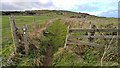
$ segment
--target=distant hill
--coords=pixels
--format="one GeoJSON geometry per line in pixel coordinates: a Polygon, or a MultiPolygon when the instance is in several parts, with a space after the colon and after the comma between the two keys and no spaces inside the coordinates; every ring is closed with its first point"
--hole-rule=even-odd
{"type": "Polygon", "coordinates": [[[81,16],[93,16],[95,15],[86,14],[88,13],[75,12],[62,10],[31,10],[33,11],[29,10],[25,10],[27,11],[0,11],[1,15],[12,15],[10,14],[17,15],[33,15],[38,14],[38,15],[46,13],[50,13],[53,12],[51,13],[64,14],[64,13],[67,14],[71,14],[69,13],[74,14],[81,14],[81,16]]]}

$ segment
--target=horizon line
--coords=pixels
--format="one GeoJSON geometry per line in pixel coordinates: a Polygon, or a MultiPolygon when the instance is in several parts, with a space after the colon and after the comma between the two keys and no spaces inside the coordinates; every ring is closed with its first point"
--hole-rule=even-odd
{"type": "MultiPolygon", "coordinates": [[[[28,11],[39,11],[43,10],[52,11],[56,10],[54,11],[64,11],[77,13],[89,14],[90,15],[100,17],[104,17],[106,16],[102,16],[90,14],[86,12],[82,12],[78,11],[80,12],[76,11],[66,10],[60,10],[56,9],[58,10],[54,9],[34,9],[36,10],[32,9],[34,10],[30,9],[31,10],[27,9],[29,10],[0,10],[1,13],[1,11],[4,12],[10,12],[19,11],[23,12],[28,11]]],[[[108,18],[120,18],[119,16],[117,17],[105,17],[108,18]]]]}

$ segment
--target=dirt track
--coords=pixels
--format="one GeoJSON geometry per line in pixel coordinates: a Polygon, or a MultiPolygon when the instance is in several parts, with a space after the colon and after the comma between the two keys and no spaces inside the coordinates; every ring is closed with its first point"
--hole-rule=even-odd
{"type": "Polygon", "coordinates": [[[46,49],[45,57],[43,63],[44,66],[51,66],[51,62],[52,60],[51,56],[52,52],[52,47],[53,46],[49,45],[48,46],[46,49]]]}

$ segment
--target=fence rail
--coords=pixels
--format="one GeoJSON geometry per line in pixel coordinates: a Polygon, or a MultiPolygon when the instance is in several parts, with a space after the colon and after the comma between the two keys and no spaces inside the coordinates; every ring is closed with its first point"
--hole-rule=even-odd
{"type": "Polygon", "coordinates": [[[84,32],[116,32],[120,31],[120,29],[87,29],[75,28],[70,28],[69,31],[72,32],[77,32],[75,31],[84,32]]]}
{"type": "MultiPolygon", "coordinates": [[[[105,36],[100,35],[90,36],[84,35],[80,35],[82,36],[70,36],[69,39],[72,38],[70,39],[75,38],[90,38],[88,37],[93,38],[106,39],[104,38],[108,39],[113,38],[113,35],[103,35],[105,36]]],[[[114,39],[120,38],[119,36],[115,36],[114,39]]]]}
{"type": "Polygon", "coordinates": [[[97,47],[104,46],[102,44],[98,44],[93,42],[91,43],[92,42],[80,41],[77,41],[73,42],[68,42],[67,45],[82,45],[95,46],[99,46],[97,47]]]}
{"type": "Polygon", "coordinates": [[[112,38],[118,40],[116,39],[120,38],[118,35],[118,32],[120,32],[120,29],[98,29],[96,26],[96,25],[91,24],[91,21],[90,24],[90,28],[89,29],[75,28],[70,28],[68,29],[66,37],[65,47],[66,49],[67,45],[87,45],[96,46],[94,45],[99,46],[100,45],[101,46],[104,44],[98,44],[94,42],[93,43],[94,39],[112,39],[112,38]],[[83,33],[83,35],[79,34],[78,33],[81,33],[79,32],[87,32],[87,36],[86,33],[85,34],[83,33]],[[82,41],[83,37],[84,38],[88,39],[88,41],[82,41]],[[73,36],[71,35],[75,35],[71,33],[76,33],[77,31],[77,35],[78,36],[73,36]],[[110,35],[104,34],[103,33],[103,32],[107,33],[111,32],[110,35]],[[101,34],[99,35],[98,33],[98,35],[94,33],[99,32],[101,34]],[[114,38],[113,37],[114,35],[114,38]]]}

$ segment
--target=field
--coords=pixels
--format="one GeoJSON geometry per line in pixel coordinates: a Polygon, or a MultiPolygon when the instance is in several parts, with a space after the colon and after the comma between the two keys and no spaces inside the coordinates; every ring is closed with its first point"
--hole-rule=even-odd
{"type": "MultiPolygon", "coordinates": [[[[47,64],[45,61],[41,61],[44,59],[43,56],[46,58],[51,59],[47,61],[49,61],[50,65],[57,66],[94,66],[99,66],[101,65],[100,62],[102,56],[104,52],[104,48],[107,46],[109,46],[109,42],[112,40],[104,40],[98,39],[94,41],[97,42],[104,44],[104,46],[100,48],[94,47],[85,46],[79,45],[81,46],[70,45],[68,50],[65,50],[64,48],[65,40],[67,32],[67,26],[69,25],[73,28],[80,28],[78,27],[85,28],[83,29],[89,28],[89,23],[91,22],[97,26],[97,28],[113,28],[113,29],[117,28],[118,22],[117,24],[118,20],[117,18],[112,18],[98,17],[90,15],[86,15],[86,16],[87,17],[83,18],[78,17],[82,15],[81,13],[65,12],[58,12],[60,11],[52,12],[53,11],[45,13],[38,15],[23,15],[25,16],[19,15],[15,15],[15,19],[17,27],[21,27],[25,24],[29,26],[29,30],[30,34],[34,34],[36,35],[34,36],[31,35],[32,41],[38,48],[37,50],[30,51],[30,53],[28,56],[24,56],[20,57],[20,56],[15,57],[13,61],[8,61],[10,62],[9,64],[6,60],[10,58],[11,54],[14,50],[14,48],[11,31],[10,25],[10,21],[9,16],[6,15],[2,16],[2,51],[0,54],[2,54],[3,60],[3,65],[8,65],[27,66],[32,66],[36,65],[39,66],[47,64]],[[33,18],[35,18],[35,21],[37,25],[45,26],[44,24],[47,22],[52,21],[45,31],[50,33],[46,34],[43,34],[35,33],[35,31],[33,29],[33,18]],[[46,50],[51,50],[50,54],[48,55],[45,54],[46,50]],[[51,47],[47,46],[50,45],[51,45],[51,47]],[[82,27],[81,25],[80,23],[82,23],[82,27]]],[[[118,58],[117,54],[117,50],[116,41],[112,41],[111,48],[110,47],[107,53],[107,56],[104,57],[103,65],[108,66],[114,66],[118,65],[117,58],[118,58]]],[[[40,30],[39,26],[36,30],[40,30]]],[[[78,32],[77,35],[79,34],[78,32]]]]}

